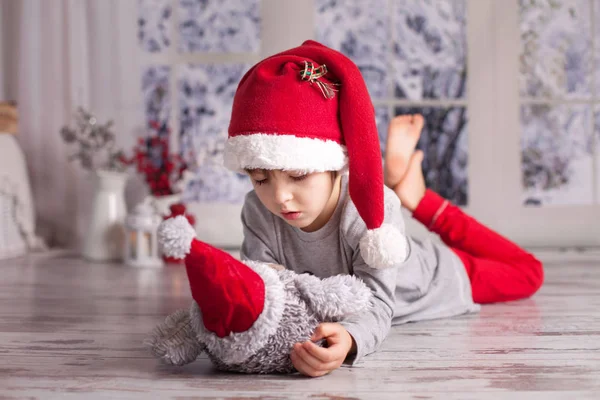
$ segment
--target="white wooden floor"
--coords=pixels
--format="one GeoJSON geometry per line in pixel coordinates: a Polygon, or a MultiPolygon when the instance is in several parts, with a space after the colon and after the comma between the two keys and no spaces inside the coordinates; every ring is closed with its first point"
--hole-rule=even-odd
{"type": "Polygon", "coordinates": [[[325,377],[314,379],[297,376],[249,376],[214,372],[205,358],[181,368],[161,365],[148,355],[141,344],[146,334],[171,311],[188,306],[190,299],[184,268],[172,266],[161,270],[139,270],[120,265],[94,264],[63,255],[47,259],[39,256],[0,261],[0,399],[183,399],[206,398],[267,399],[397,399],[402,398],[425,399],[435,398],[454,399],[600,399],[600,258],[583,261],[564,260],[547,263],[545,286],[534,298],[515,303],[484,306],[480,314],[451,319],[417,323],[394,328],[381,351],[366,358],[360,367],[342,368],[325,377]]]}

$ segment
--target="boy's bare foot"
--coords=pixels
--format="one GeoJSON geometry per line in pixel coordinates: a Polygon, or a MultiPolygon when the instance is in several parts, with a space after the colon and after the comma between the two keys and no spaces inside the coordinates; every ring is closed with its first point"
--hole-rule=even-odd
{"type": "Polygon", "coordinates": [[[425,195],[426,190],[426,186],[422,168],[422,162],[425,154],[420,150],[416,150],[410,158],[406,172],[404,176],[398,184],[393,189],[399,198],[402,205],[411,212],[413,212],[425,195]]]}
{"type": "Polygon", "coordinates": [[[389,125],[384,160],[384,179],[386,186],[393,188],[399,183],[406,173],[409,163],[421,134],[422,129],[424,125],[424,119],[422,115],[418,114],[412,115],[402,115],[394,117],[389,125]]]}

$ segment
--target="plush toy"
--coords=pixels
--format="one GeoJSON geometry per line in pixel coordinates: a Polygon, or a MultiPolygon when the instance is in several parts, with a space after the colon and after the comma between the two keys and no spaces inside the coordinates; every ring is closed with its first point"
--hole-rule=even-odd
{"type": "Polygon", "coordinates": [[[194,230],[183,215],[164,221],[159,228],[158,238],[165,255],[184,259],[194,301],[189,310],[180,310],[169,316],[157,327],[146,342],[155,356],[172,365],[182,365],[192,362],[204,351],[219,370],[249,373],[291,373],[295,371],[290,359],[290,351],[295,343],[309,340],[318,324],[322,322],[338,322],[354,314],[367,310],[371,301],[371,292],[361,280],[349,275],[342,275],[321,279],[309,274],[297,274],[276,265],[253,261],[242,262],[222,251],[196,239],[194,230]]]}

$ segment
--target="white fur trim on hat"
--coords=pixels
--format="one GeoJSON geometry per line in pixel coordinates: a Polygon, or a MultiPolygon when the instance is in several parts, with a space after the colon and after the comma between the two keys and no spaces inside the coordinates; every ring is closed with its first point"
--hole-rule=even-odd
{"type": "Polygon", "coordinates": [[[266,169],[297,170],[309,173],[313,172],[336,171],[342,170],[348,162],[346,147],[334,141],[294,136],[290,134],[279,135],[275,134],[253,133],[232,137],[227,140],[224,151],[224,162],[226,167],[237,172],[242,172],[246,169],[266,169]]]}
{"type": "Polygon", "coordinates": [[[158,241],[162,251],[166,256],[178,258],[184,258],[190,252],[191,244],[196,235],[194,228],[189,223],[185,217],[180,215],[166,220],[159,225],[157,233],[158,241]]]}
{"type": "Polygon", "coordinates": [[[370,267],[378,269],[388,268],[401,263],[406,259],[408,252],[408,246],[406,238],[397,228],[390,224],[383,224],[380,228],[369,230],[366,233],[360,240],[359,245],[362,256],[364,260],[370,267]]]}
{"type": "Polygon", "coordinates": [[[209,351],[227,364],[240,364],[261,349],[278,329],[284,311],[286,294],[282,283],[277,272],[265,263],[252,261],[243,261],[263,279],[265,286],[265,296],[263,310],[254,323],[249,329],[243,332],[233,332],[222,338],[204,328],[201,311],[195,300],[192,304],[190,311],[191,322],[200,342],[205,343],[209,351]]]}

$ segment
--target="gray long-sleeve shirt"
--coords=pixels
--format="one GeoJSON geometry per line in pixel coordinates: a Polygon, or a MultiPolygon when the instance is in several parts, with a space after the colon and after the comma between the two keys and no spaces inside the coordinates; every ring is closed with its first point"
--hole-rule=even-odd
{"type": "MultiPolygon", "coordinates": [[[[344,321],[343,325],[356,341],[357,353],[348,363],[355,364],[365,355],[375,351],[388,335],[391,325],[421,320],[446,317],[476,311],[480,308],[472,300],[470,283],[464,267],[457,256],[443,244],[427,241],[421,242],[408,238],[409,255],[403,263],[387,269],[372,269],[365,263],[360,253],[359,240],[367,229],[349,195],[347,188],[347,176],[343,176],[340,199],[332,217],[322,228],[314,232],[306,232],[291,226],[264,207],[254,191],[247,194],[242,212],[242,221],[244,229],[244,240],[241,252],[242,259],[253,260],[280,264],[298,273],[310,273],[322,279],[337,274],[352,274],[362,279],[374,295],[371,310],[344,321]]],[[[385,222],[395,225],[402,233],[405,229],[399,199],[393,191],[384,188],[385,222]]]]}

